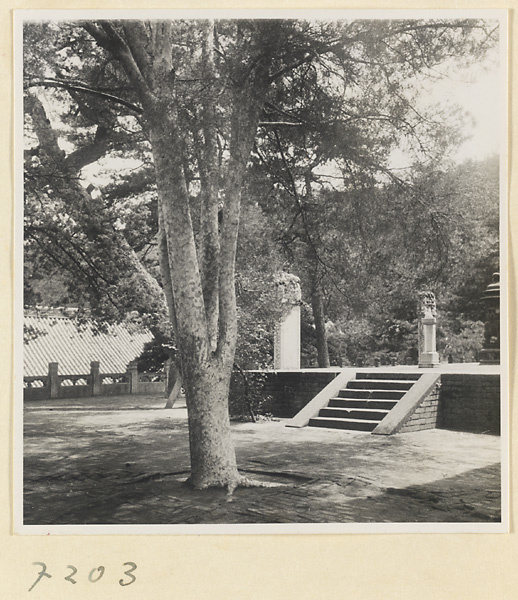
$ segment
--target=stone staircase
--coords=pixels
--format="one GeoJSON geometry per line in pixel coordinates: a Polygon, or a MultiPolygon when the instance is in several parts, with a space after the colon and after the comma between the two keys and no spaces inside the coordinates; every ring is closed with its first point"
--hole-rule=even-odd
{"type": "Polygon", "coordinates": [[[318,416],[309,419],[309,426],[372,432],[398,402],[414,385],[422,376],[417,373],[387,373],[366,372],[357,373],[355,379],[348,381],[346,387],[340,390],[337,396],[330,399],[327,406],[319,411],[318,416]]]}

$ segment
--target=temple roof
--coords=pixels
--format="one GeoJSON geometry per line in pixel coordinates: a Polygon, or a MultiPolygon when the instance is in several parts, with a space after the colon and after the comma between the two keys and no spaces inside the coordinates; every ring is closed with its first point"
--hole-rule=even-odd
{"type": "Polygon", "coordinates": [[[90,362],[99,360],[101,373],[121,373],[126,371],[127,364],[138,357],[144,348],[144,344],[152,340],[153,336],[148,330],[133,328],[123,325],[104,325],[101,331],[91,322],[79,323],[75,318],[47,312],[44,317],[26,313],[24,317],[24,376],[40,376],[48,373],[48,362],[58,362],[60,374],[90,374],[90,362]]]}

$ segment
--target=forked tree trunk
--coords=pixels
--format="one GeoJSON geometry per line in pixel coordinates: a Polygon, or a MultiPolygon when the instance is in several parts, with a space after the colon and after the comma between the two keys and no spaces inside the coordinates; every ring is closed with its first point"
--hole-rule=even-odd
{"type": "MultiPolygon", "coordinates": [[[[176,96],[170,21],[156,21],[147,25],[129,22],[123,26],[123,32],[111,23],[105,22],[83,25],[99,44],[118,58],[140,100],[144,127],[151,145],[156,176],[159,207],[160,250],[161,274],[179,351],[188,412],[191,462],[191,483],[195,488],[228,487],[231,492],[242,479],[237,470],[235,453],[231,437],[228,396],[237,335],[237,324],[234,276],[241,193],[259,119],[270,82],[270,69],[278,40],[277,22],[259,22],[254,36],[249,40],[238,25],[237,39],[246,54],[250,52],[250,61],[229,57],[231,89],[230,105],[221,110],[227,113],[230,134],[228,166],[224,184],[218,189],[216,102],[215,90],[207,88],[201,115],[204,144],[197,154],[202,190],[201,248],[199,254],[195,242],[182,151],[189,133],[178,115],[178,100],[176,96]],[[220,190],[224,199],[221,229],[218,220],[218,198],[220,190]]],[[[203,24],[205,73],[209,87],[215,80],[211,24],[203,24]]]]}
{"type": "MultiPolygon", "coordinates": [[[[216,486],[234,488],[240,480],[231,435],[228,405],[228,395],[232,362],[221,360],[213,353],[208,332],[208,327],[193,231],[188,208],[188,198],[182,171],[171,151],[178,144],[175,119],[161,121],[150,120],[149,124],[155,165],[163,231],[161,235],[167,247],[167,253],[160,259],[168,263],[162,266],[163,271],[169,270],[174,306],[171,311],[175,313],[177,342],[182,365],[182,373],[188,412],[191,465],[190,483],[197,489],[216,486]]],[[[233,340],[229,340],[224,348],[225,354],[232,353],[233,340]]]]}

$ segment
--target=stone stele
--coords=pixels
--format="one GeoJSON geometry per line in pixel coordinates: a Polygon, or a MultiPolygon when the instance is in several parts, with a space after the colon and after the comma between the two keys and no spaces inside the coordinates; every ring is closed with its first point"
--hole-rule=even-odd
{"type": "Polygon", "coordinates": [[[274,339],[274,368],[285,370],[300,370],[300,311],[301,297],[300,280],[297,276],[284,272],[279,272],[274,277],[274,282],[277,286],[279,302],[282,308],[281,316],[275,328],[274,339]]]}

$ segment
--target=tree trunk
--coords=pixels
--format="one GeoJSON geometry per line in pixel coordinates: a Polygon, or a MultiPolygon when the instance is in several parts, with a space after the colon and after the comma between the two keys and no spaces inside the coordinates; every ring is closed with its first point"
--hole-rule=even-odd
{"type": "Polygon", "coordinates": [[[188,358],[184,363],[184,383],[188,412],[191,471],[189,482],[196,489],[211,487],[227,487],[231,490],[237,486],[241,478],[237,470],[236,458],[231,436],[228,401],[231,367],[223,365],[221,361],[214,359],[201,365],[188,358]]]}
{"type": "Polygon", "coordinates": [[[325,318],[322,289],[320,283],[317,279],[313,284],[312,288],[311,301],[315,327],[316,337],[318,366],[321,368],[325,368],[330,366],[328,347],[327,334],[325,326],[325,318]]]}
{"type": "Polygon", "coordinates": [[[228,395],[232,365],[215,358],[210,347],[203,293],[189,209],[189,203],[182,171],[170,149],[177,146],[174,122],[165,123],[163,118],[158,124],[150,121],[150,137],[152,141],[163,230],[161,238],[167,247],[168,266],[171,274],[172,295],[176,325],[176,331],[188,412],[191,465],[190,483],[197,489],[217,486],[232,489],[237,485],[239,478],[231,435],[228,408],[228,395]]]}
{"type": "MultiPolygon", "coordinates": [[[[182,152],[187,134],[185,123],[179,117],[175,82],[170,21],[154,21],[145,27],[126,25],[123,36],[112,23],[104,21],[98,24],[85,23],[84,27],[99,44],[118,58],[140,100],[144,127],[151,145],[158,192],[161,272],[179,351],[188,412],[191,464],[190,482],[195,488],[228,487],[231,492],[242,479],[237,470],[235,454],[231,437],[228,396],[236,343],[237,327],[234,273],[241,193],[259,119],[270,83],[270,69],[278,40],[278,22],[260,22],[251,39],[246,40],[246,32],[238,25],[237,38],[252,58],[248,61],[239,55],[227,61],[232,87],[230,106],[224,107],[230,127],[228,170],[221,190],[224,201],[221,229],[218,220],[218,187],[216,99],[213,88],[200,101],[203,107],[200,111],[203,143],[197,153],[201,187],[202,211],[199,255],[196,246],[182,152]]],[[[203,51],[207,84],[214,85],[212,25],[205,25],[203,51]]]]}

